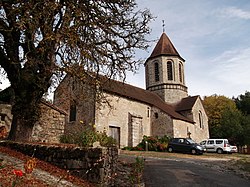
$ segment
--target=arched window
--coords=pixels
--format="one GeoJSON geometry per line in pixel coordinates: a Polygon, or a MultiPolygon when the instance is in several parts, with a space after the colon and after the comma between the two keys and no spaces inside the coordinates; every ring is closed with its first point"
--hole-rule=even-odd
{"type": "Polygon", "coordinates": [[[199,111],[199,124],[200,128],[204,128],[203,123],[203,118],[202,113],[203,112],[199,111]]]}
{"type": "Polygon", "coordinates": [[[70,122],[75,121],[76,121],[76,102],[73,100],[70,105],[70,113],[69,120],[70,122]]]}
{"type": "Polygon", "coordinates": [[[183,64],[179,63],[179,79],[182,84],[183,80],[183,75],[182,71],[183,71],[182,65],[183,64]]]}
{"type": "Polygon", "coordinates": [[[159,66],[158,62],[156,62],[154,63],[155,71],[155,81],[159,81],[159,66]]]}
{"type": "Polygon", "coordinates": [[[168,73],[167,77],[168,75],[168,80],[173,80],[173,65],[171,61],[168,61],[167,64],[167,75],[168,73]]]}

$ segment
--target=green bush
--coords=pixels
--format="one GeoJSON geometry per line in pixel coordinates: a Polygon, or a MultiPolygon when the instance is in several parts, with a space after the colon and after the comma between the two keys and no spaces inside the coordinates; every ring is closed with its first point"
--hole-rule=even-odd
{"type": "Polygon", "coordinates": [[[60,142],[63,143],[76,144],[82,147],[92,147],[94,142],[100,142],[100,145],[108,147],[108,146],[112,146],[116,145],[116,141],[114,138],[107,136],[108,135],[104,132],[96,132],[95,130],[91,130],[90,129],[80,132],[73,133],[62,135],[60,138],[60,142]]]}
{"type": "Polygon", "coordinates": [[[135,159],[135,163],[132,163],[131,168],[132,168],[131,172],[129,176],[129,180],[130,180],[132,184],[140,184],[142,182],[143,174],[145,163],[145,159],[142,157],[136,157],[135,159]]]}
{"type": "Polygon", "coordinates": [[[141,142],[135,147],[126,147],[122,149],[126,150],[137,151],[142,151],[146,150],[146,143],[147,141],[148,151],[166,151],[166,149],[168,145],[168,143],[171,137],[170,137],[166,135],[162,137],[154,136],[144,136],[141,142]]]}

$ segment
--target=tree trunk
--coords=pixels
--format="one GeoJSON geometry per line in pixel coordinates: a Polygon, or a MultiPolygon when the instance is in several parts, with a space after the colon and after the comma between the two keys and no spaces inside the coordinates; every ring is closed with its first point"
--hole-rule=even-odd
{"type": "Polygon", "coordinates": [[[12,107],[13,120],[12,121],[11,128],[8,139],[10,140],[17,141],[31,141],[31,139],[32,131],[36,121],[39,119],[40,115],[40,101],[42,97],[41,91],[37,90],[32,90],[28,89],[30,90],[19,92],[15,91],[15,102],[12,107]]]}
{"type": "MultiPolygon", "coordinates": [[[[19,40],[17,40],[18,43],[15,50],[10,53],[11,58],[8,62],[6,59],[6,71],[11,84],[11,87],[13,91],[13,96],[12,111],[13,119],[8,139],[16,141],[31,141],[32,130],[35,123],[40,117],[40,102],[43,95],[48,89],[51,84],[51,78],[55,69],[54,70],[55,60],[56,40],[52,39],[47,39],[40,42],[37,47],[32,46],[26,51],[24,59],[25,63],[20,61],[20,53],[24,53],[19,51],[19,40]]],[[[27,40],[25,44],[29,45],[33,42],[30,37],[30,30],[25,34],[29,33],[27,40]]],[[[12,40],[16,39],[10,38],[9,44],[8,48],[11,48],[12,40]]]]}
{"type": "Polygon", "coordinates": [[[32,129],[33,131],[34,124],[27,123],[21,119],[20,118],[18,119],[14,114],[11,126],[11,130],[10,130],[8,139],[10,140],[17,141],[22,141],[27,142],[31,141],[32,129]]]}

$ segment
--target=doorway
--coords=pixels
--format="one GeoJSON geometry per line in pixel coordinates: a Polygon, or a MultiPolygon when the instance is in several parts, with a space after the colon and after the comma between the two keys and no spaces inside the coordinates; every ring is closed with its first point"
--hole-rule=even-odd
{"type": "Polygon", "coordinates": [[[120,127],[109,126],[109,136],[110,136],[116,140],[118,148],[120,148],[120,127]]]}

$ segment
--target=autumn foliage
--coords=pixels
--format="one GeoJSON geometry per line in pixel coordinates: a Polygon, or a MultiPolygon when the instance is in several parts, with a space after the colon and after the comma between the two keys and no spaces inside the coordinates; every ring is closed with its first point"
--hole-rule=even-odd
{"type": "MultiPolygon", "coordinates": [[[[79,76],[83,81],[86,76],[93,76],[94,80],[102,74],[108,78],[120,79],[124,79],[126,75],[126,71],[135,71],[140,63],[140,59],[138,60],[134,59],[135,50],[140,49],[145,50],[148,46],[145,36],[150,31],[148,25],[152,18],[148,10],[138,10],[134,0],[103,1],[99,0],[95,1],[61,0],[30,0],[26,1],[20,0],[11,1],[3,0],[0,4],[0,66],[4,69],[11,84],[10,91],[13,117],[9,139],[23,141],[29,141],[34,124],[38,119],[40,115],[40,111],[39,106],[41,98],[51,85],[59,80],[67,73],[71,75],[79,76]]],[[[93,81],[93,83],[96,87],[101,83],[93,81]]]]}

